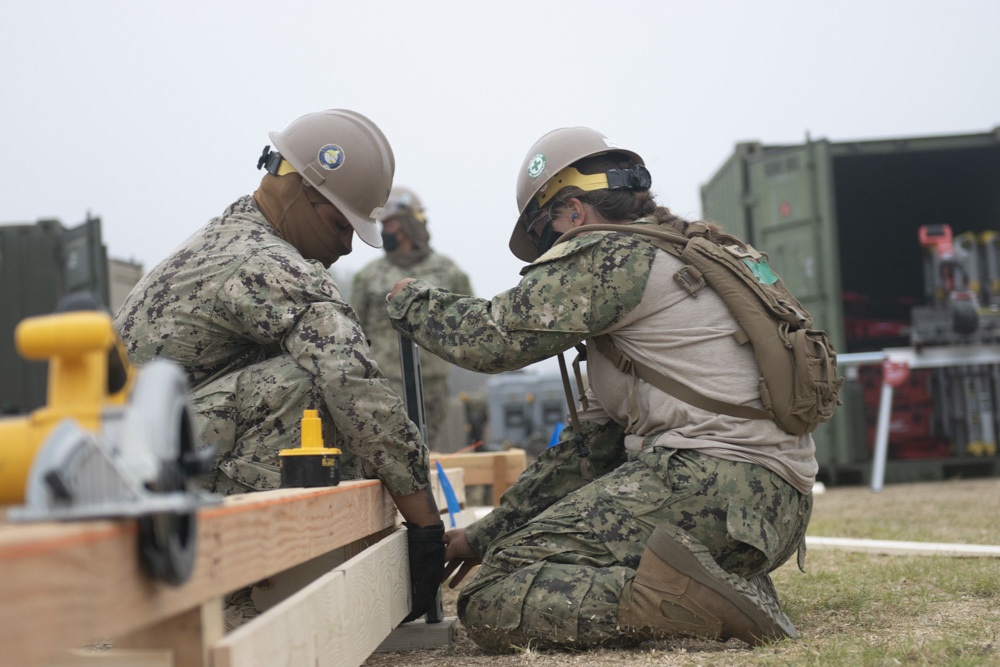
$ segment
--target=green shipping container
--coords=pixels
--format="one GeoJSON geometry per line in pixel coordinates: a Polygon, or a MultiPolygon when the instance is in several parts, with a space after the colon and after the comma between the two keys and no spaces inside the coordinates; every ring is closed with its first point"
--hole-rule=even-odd
{"type": "MultiPolygon", "coordinates": [[[[924,302],[923,252],[917,237],[921,225],[948,223],[955,233],[1000,230],[1000,127],[989,133],[838,142],[820,138],[795,145],[766,145],[756,142],[741,143],[701,191],[703,215],[768,253],[775,269],[813,315],[817,327],[829,332],[839,352],[861,352],[908,345],[909,308],[924,302]]],[[[822,478],[829,483],[864,483],[870,473],[870,452],[860,387],[852,382],[845,385],[845,404],[834,419],[815,433],[822,478]]],[[[996,474],[998,460],[889,461],[885,481],[937,479],[954,475],[996,474]]]]}
{"type": "Polygon", "coordinates": [[[55,220],[42,220],[34,224],[0,225],[0,414],[24,414],[45,404],[47,381],[47,363],[40,361],[28,361],[21,358],[15,349],[14,330],[21,319],[54,312],[60,298],[73,292],[86,291],[94,295],[102,304],[107,305],[109,292],[106,249],[101,240],[101,223],[99,218],[88,218],[85,222],[68,230],[55,220]]]}

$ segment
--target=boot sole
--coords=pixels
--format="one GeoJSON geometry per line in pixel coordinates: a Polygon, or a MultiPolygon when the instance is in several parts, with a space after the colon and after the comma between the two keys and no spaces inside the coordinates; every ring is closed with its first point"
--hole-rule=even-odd
{"type": "Polygon", "coordinates": [[[761,627],[765,634],[759,640],[773,640],[798,637],[798,631],[776,604],[767,606],[772,609],[766,610],[753,603],[754,591],[743,579],[722,570],[711,556],[706,547],[685,537],[680,529],[677,538],[671,535],[661,526],[654,529],[647,546],[664,561],[679,572],[715,592],[738,608],[741,612],[761,627]]]}

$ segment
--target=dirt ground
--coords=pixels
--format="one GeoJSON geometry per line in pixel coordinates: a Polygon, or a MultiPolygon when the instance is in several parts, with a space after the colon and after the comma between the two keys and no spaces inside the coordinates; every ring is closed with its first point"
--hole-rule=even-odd
{"type": "MultiPolygon", "coordinates": [[[[725,643],[687,639],[665,642],[650,642],[633,649],[604,649],[576,652],[541,652],[521,649],[507,655],[490,655],[481,651],[456,623],[454,644],[440,648],[373,654],[363,667],[455,667],[476,666],[619,667],[690,665],[899,664],[1000,665],[1000,586],[987,582],[984,595],[945,594],[925,613],[915,614],[904,598],[899,598],[896,583],[884,584],[864,569],[895,567],[899,558],[812,550],[806,569],[837,580],[825,588],[802,588],[796,582],[806,578],[789,562],[773,575],[785,607],[802,635],[801,639],[755,650],[735,639],[725,643]],[[946,641],[949,624],[984,624],[964,647],[922,651],[922,646],[946,641]],[[813,598],[852,594],[850,588],[876,588],[862,601],[845,603],[843,610],[827,611],[813,598]],[[916,638],[908,655],[905,642],[901,658],[885,658],[879,647],[898,653],[900,636],[916,638]]],[[[985,544],[1000,544],[1000,479],[994,479],[890,485],[877,495],[866,487],[831,488],[817,495],[809,535],[985,544]]],[[[444,588],[445,616],[454,616],[457,591],[444,588]]],[[[994,567],[1000,581],[1000,559],[987,559],[983,577],[990,581],[994,567]]]]}

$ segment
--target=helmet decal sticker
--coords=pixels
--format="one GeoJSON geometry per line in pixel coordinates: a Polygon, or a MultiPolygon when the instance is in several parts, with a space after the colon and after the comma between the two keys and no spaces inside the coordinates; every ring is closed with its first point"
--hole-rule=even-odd
{"type": "Polygon", "coordinates": [[[546,164],[546,158],[544,154],[538,153],[529,161],[527,169],[527,174],[530,178],[535,179],[545,170],[546,164]]]}
{"type": "Polygon", "coordinates": [[[327,144],[320,149],[317,158],[320,164],[324,169],[331,170],[335,170],[342,166],[344,161],[344,152],[342,148],[335,144],[327,144]]]}

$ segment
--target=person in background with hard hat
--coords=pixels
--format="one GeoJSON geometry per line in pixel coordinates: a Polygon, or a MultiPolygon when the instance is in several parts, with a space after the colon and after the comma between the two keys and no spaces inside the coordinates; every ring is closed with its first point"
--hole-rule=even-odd
{"type": "MultiPolygon", "coordinates": [[[[725,640],[733,636],[751,644],[797,636],[793,624],[782,611],[768,575],[801,547],[812,507],[811,489],[818,469],[812,436],[788,434],[771,419],[750,419],[711,412],[682,401],[619,366],[588,342],[588,389],[556,446],[546,449],[505,494],[496,510],[468,527],[446,533],[448,567],[453,586],[478,564],[482,566],[460,593],[457,611],[472,640],[488,650],[507,651],[516,646],[579,648],[688,636],[725,640]]],[[[636,233],[615,230],[560,236],[593,224],[668,227],[687,236],[698,234],[717,243],[741,243],[710,223],[685,221],[656,204],[643,158],[590,128],[562,128],[546,134],[529,150],[517,179],[519,215],[509,244],[514,254],[528,263],[517,286],[488,300],[447,293],[419,280],[404,279],[393,288],[387,308],[395,327],[427,349],[461,366],[484,373],[519,369],[605,333],[631,359],[677,378],[718,401],[761,408],[757,366],[752,350],[737,341],[738,326],[719,295],[709,288],[693,294],[674,278],[686,265],[636,233]]]]}
{"type": "MultiPolygon", "coordinates": [[[[395,159],[387,138],[371,120],[354,111],[334,109],[304,115],[270,137],[277,153],[266,146],[257,166],[267,169],[256,192],[235,201],[148,273],[131,292],[117,314],[115,325],[133,363],[140,365],[160,356],[178,362],[188,376],[198,444],[217,447],[216,469],[207,481],[207,489],[228,495],[280,487],[279,451],[299,446],[304,409],[318,410],[325,447],[341,448],[343,478],[379,478],[391,494],[408,527],[413,605],[408,621],[423,615],[434,602],[444,566],[443,524],[430,487],[428,451],[403,404],[370,355],[364,333],[327,269],[339,258],[351,252],[354,233],[373,248],[382,246],[375,220],[390,194],[395,159]]],[[[227,624],[232,627],[257,614],[248,588],[227,598],[227,624]]]]}
{"type": "MultiPolygon", "coordinates": [[[[351,300],[363,329],[370,339],[372,357],[376,360],[398,394],[403,395],[404,390],[400,359],[399,335],[392,327],[386,311],[386,296],[396,282],[407,276],[418,277],[433,285],[457,294],[473,295],[468,276],[451,259],[432,250],[424,207],[415,193],[407,187],[395,186],[380,217],[384,256],[371,262],[355,275],[352,283],[351,300]]],[[[428,446],[434,451],[442,451],[442,435],[445,431],[449,401],[449,376],[452,365],[429,352],[420,355],[420,363],[428,446]]]]}

